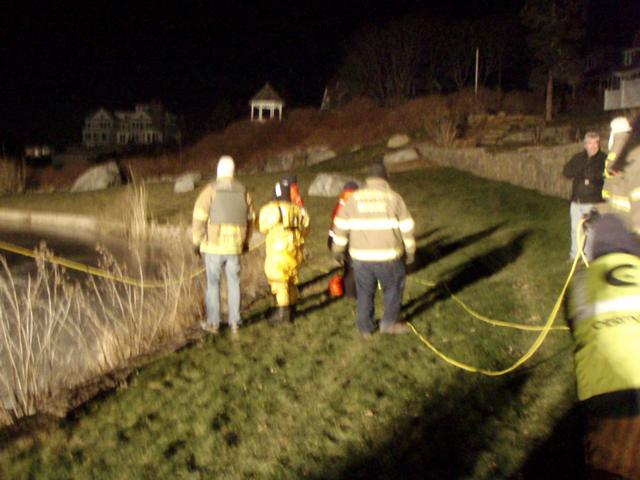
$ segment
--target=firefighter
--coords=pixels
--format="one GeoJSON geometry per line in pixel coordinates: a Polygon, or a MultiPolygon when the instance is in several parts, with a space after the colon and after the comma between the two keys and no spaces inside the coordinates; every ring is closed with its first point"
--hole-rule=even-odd
{"type": "Polygon", "coordinates": [[[265,273],[276,302],[276,309],[269,322],[273,324],[294,320],[296,311],[298,271],[303,259],[303,250],[304,240],[308,233],[310,220],[305,208],[292,201],[290,183],[286,177],[275,184],[272,201],[263,206],[259,214],[259,230],[266,235],[266,248],[265,273]]]}
{"type": "Polygon", "coordinates": [[[226,274],[228,298],[228,321],[232,334],[236,334],[241,323],[240,310],[240,255],[247,249],[255,217],[252,199],[243,185],[234,178],[235,163],[232,157],[226,155],[219,158],[217,166],[217,179],[206,186],[198,196],[193,211],[193,219],[192,236],[195,252],[198,256],[204,255],[207,282],[206,299],[207,321],[201,323],[201,328],[212,333],[218,333],[220,322],[220,281],[222,273],[226,274]]]}
{"type": "MultiPolygon", "coordinates": [[[[343,266],[343,272],[341,276],[332,278],[331,282],[341,281],[337,292],[331,292],[334,296],[344,296],[354,299],[356,298],[356,292],[355,279],[351,260],[347,252],[344,257],[343,266]]],[[[335,227],[334,222],[336,216],[344,206],[347,200],[358,188],[358,184],[353,181],[347,181],[344,186],[338,201],[333,209],[331,218],[332,224],[329,230],[327,243],[330,250],[332,247],[335,227]]]]}
{"type": "Polygon", "coordinates": [[[573,282],[570,303],[570,321],[576,345],[574,350],[578,397],[586,414],[587,426],[585,440],[587,464],[595,478],[640,478],[640,457],[637,452],[640,430],[640,240],[626,228],[621,218],[614,214],[605,214],[594,223],[593,253],[594,259],[588,268],[579,272],[573,282]]]}
{"type": "Polygon", "coordinates": [[[625,117],[617,117],[611,123],[611,129],[609,141],[609,151],[605,167],[605,182],[603,190],[603,195],[608,205],[607,212],[619,214],[627,226],[637,234],[640,234],[640,132],[637,126],[634,130],[625,117]]]}
{"type": "Polygon", "coordinates": [[[353,193],[338,213],[334,221],[334,233],[332,250],[338,262],[342,262],[347,249],[353,263],[357,293],[357,326],[363,337],[367,338],[375,331],[374,314],[374,302],[377,286],[381,285],[383,293],[384,312],[380,324],[380,332],[390,334],[401,334],[410,332],[409,327],[399,319],[406,275],[405,264],[409,265],[414,262],[416,246],[414,235],[414,221],[401,196],[391,188],[388,182],[386,169],[382,163],[375,163],[369,167],[364,187],[353,193]]]}

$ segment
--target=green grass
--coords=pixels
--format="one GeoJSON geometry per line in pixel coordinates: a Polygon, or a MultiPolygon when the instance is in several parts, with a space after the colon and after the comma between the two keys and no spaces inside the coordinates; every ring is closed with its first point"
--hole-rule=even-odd
{"type": "MultiPolygon", "coordinates": [[[[493,378],[467,373],[440,361],[412,335],[398,337],[377,335],[366,341],[357,334],[354,301],[329,299],[321,290],[328,280],[321,274],[334,266],[325,245],[330,212],[335,200],[306,197],[313,228],[308,245],[310,257],[301,279],[308,285],[299,308],[302,314],[295,324],[271,329],[263,320],[247,324],[236,342],[223,333],[141,369],[125,386],[89,403],[56,426],[6,441],[0,450],[0,478],[239,478],[540,478],[573,478],[579,470],[580,444],[572,407],[575,398],[571,338],[567,332],[553,332],[533,358],[514,374],[493,378]]],[[[481,367],[499,369],[511,364],[528,349],[537,334],[491,327],[468,317],[439,287],[429,288],[415,281],[446,282],[450,289],[483,314],[504,320],[541,324],[551,310],[569,269],[565,261],[569,244],[568,204],[564,201],[448,169],[430,169],[393,175],[390,182],[404,197],[417,222],[418,268],[407,283],[402,313],[439,348],[459,360],[481,367]]],[[[151,214],[162,220],[187,222],[195,195],[174,196],[170,184],[149,186],[151,214]]],[[[268,200],[276,174],[244,178],[259,206],[268,200]]],[[[317,169],[299,174],[300,185],[307,187],[317,169]]],[[[363,165],[366,153],[352,154],[350,167],[363,165]]],[[[105,193],[97,195],[95,205],[109,200],[105,193]]],[[[249,314],[260,319],[262,305],[249,314]]]]}

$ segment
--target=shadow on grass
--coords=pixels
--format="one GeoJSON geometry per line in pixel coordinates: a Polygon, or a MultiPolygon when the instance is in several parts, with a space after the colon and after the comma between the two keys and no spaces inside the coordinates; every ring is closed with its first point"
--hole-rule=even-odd
{"type": "MultiPolygon", "coordinates": [[[[439,479],[470,478],[476,468],[481,453],[492,449],[491,445],[498,431],[505,426],[500,421],[500,412],[519,396],[520,390],[527,382],[527,374],[495,379],[476,377],[470,381],[460,379],[452,388],[438,393],[431,392],[430,398],[424,401],[416,414],[398,419],[390,428],[383,439],[372,438],[373,447],[368,451],[355,453],[350,461],[337,465],[329,459],[322,472],[309,478],[322,479],[439,479]]],[[[482,467],[491,470],[493,466],[482,467]]]]}
{"type": "MultiPolygon", "coordinates": [[[[415,262],[412,266],[411,271],[416,272],[441,259],[457,251],[485,238],[490,236],[505,224],[501,223],[450,242],[447,237],[439,238],[417,249],[415,262]]],[[[441,229],[437,228],[420,235],[416,239],[417,244],[422,240],[431,236],[441,229]]]]}
{"type": "Polygon", "coordinates": [[[298,286],[299,292],[305,290],[319,282],[323,280],[328,280],[331,276],[337,272],[342,270],[342,268],[338,266],[335,266],[328,271],[324,272],[317,276],[304,282],[299,283],[298,286]]]}
{"type": "MultiPolygon", "coordinates": [[[[342,271],[339,266],[334,268],[298,285],[299,292],[301,293],[297,303],[297,316],[306,315],[321,309],[340,299],[328,296],[328,281],[325,286],[318,291],[319,283],[330,278],[335,272],[342,271]],[[315,301],[320,301],[309,306],[304,306],[315,301]]],[[[261,321],[267,320],[274,310],[274,306],[270,306],[243,318],[243,323],[247,325],[261,321]]],[[[273,297],[270,293],[268,296],[273,297]]]]}
{"type": "Polygon", "coordinates": [[[514,480],[531,480],[543,478],[548,479],[584,479],[588,477],[584,461],[583,435],[584,431],[583,414],[579,406],[575,405],[556,425],[551,435],[538,448],[533,451],[517,474],[513,476],[514,480]]]}
{"type": "Polygon", "coordinates": [[[422,295],[404,304],[402,308],[403,320],[407,321],[431,308],[436,303],[450,297],[451,293],[456,293],[478,281],[492,276],[517,259],[522,253],[525,239],[529,236],[529,232],[523,232],[503,246],[494,248],[486,253],[471,259],[470,261],[445,275],[445,279],[422,295]]]}

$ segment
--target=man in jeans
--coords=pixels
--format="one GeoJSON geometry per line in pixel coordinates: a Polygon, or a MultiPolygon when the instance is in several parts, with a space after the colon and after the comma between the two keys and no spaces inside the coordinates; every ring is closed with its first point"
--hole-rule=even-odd
{"type": "Polygon", "coordinates": [[[240,314],[240,256],[247,247],[255,217],[252,200],[249,194],[241,183],[234,179],[234,162],[231,156],[221,156],[217,166],[217,179],[206,186],[200,193],[194,206],[192,230],[194,247],[197,255],[204,254],[207,281],[206,300],[207,321],[200,324],[203,329],[212,333],[218,333],[220,322],[220,279],[223,268],[226,274],[228,303],[228,321],[232,334],[236,334],[241,321],[240,314]]]}
{"type": "Polygon", "coordinates": [[[399,319],[406,274],[404,265],[413,263],[415,255],[414,222],[401,196],[390,188],[388,183],[386,170],[382,163],[370,165],[364,187],[355,191],[347,200],[334,219],[334,232],[332,250],[339,262],[344,261],[344,254],[347,247],[352,260],[356,283],[358,310],[357,326],[363,336],[368,337],[376,328],[374,321],[374,302],[377,286],[381,285],[383,292],[384,313],[380,323],[381,333],[395,334],[408,333],[409,329],[406,324],[399,319]]]}
{"type": "MultiPolygon", "coordinates": [[[[573,180],[570,211],[571,223],[571,242],[570,259],[574,260],[582,245],[578,245],[578,228],[582,219],[598,204],[603,203],[602,190],[604,179],[604,169],[606,156],[600,149],[600,139],[598,134],[594,132],[587,132],[584,138],[584,150],[571,158],[565,165],[563,169],[563,176],[573,180]]],[[[584,235],[586,235],[585,254],[587,258],[591,259],[591,236],[588,231],[583,230],[584,235]]]]}

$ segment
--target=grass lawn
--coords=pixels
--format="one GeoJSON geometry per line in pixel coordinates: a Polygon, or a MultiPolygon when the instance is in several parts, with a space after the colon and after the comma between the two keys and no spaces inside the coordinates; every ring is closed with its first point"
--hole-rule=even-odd
{"type": "MultiPolygon", "coordinates": [[[[325,245],[330,212],[335,200],[306,197],[313,230],[308,244],[309,260],[301,275],[307,287],[299,306],[300,316],[295,324],[272,328],[263,321],[249,322],[235,342],[224,332],[139,370],[123,387],[93,401],[56,426],[5,441],[0,452],[0,478],[85,478],[108,479],[157,478],[475,478],[575,478],[580,472],[581,453],[577,418],[572,407],[575,400],[571,337],[567,331],[553,331],[536,355],[514,374],[493,378],[464,372],[439,360],[412,335],[360,337],[355,326],[355,302],[328,298],[320,287],[328,282],[324,273],[334,266],[325,245]]],[[[404,197],[417,223],[418,261],[405,290],[402,315],[446,354],[479,367],[498,369],[513,364],[528,348],[538,334],[493,327],[474,320],[449,298],[441,282],[476,309],[492,318],[541,325],[550,311],[570,268],[566,261],[569,243],[568,202],[501,183],[487,181],[450,169],[435,168],[392,175],[391,183],[404,197]],[[438,287],[427,287],[417,281],[440,283],[438,287]]],[[[195,194],[174,195],[169,184],[149,185],[151,215],[173,222],[188,221],[195,194]]],[[[268,199],[276,174],[244,178],[259,206],[268,199]]],[[[107,195],[87,193],[86,211],[110,204],[107,195]]],[[[300,173],[299,181],[306,191],[315,171],[300,173]]],[[[357,171],[364,158],[355,155],[344,164],[357,171]]],[[[262,312],[255,306],[249,318],[260,319],[262,312]]],[[[70,194],[56,194],[62,203],[70,194]]],[[[2,205],[20,202],[15,196],[2,205]]]]}

